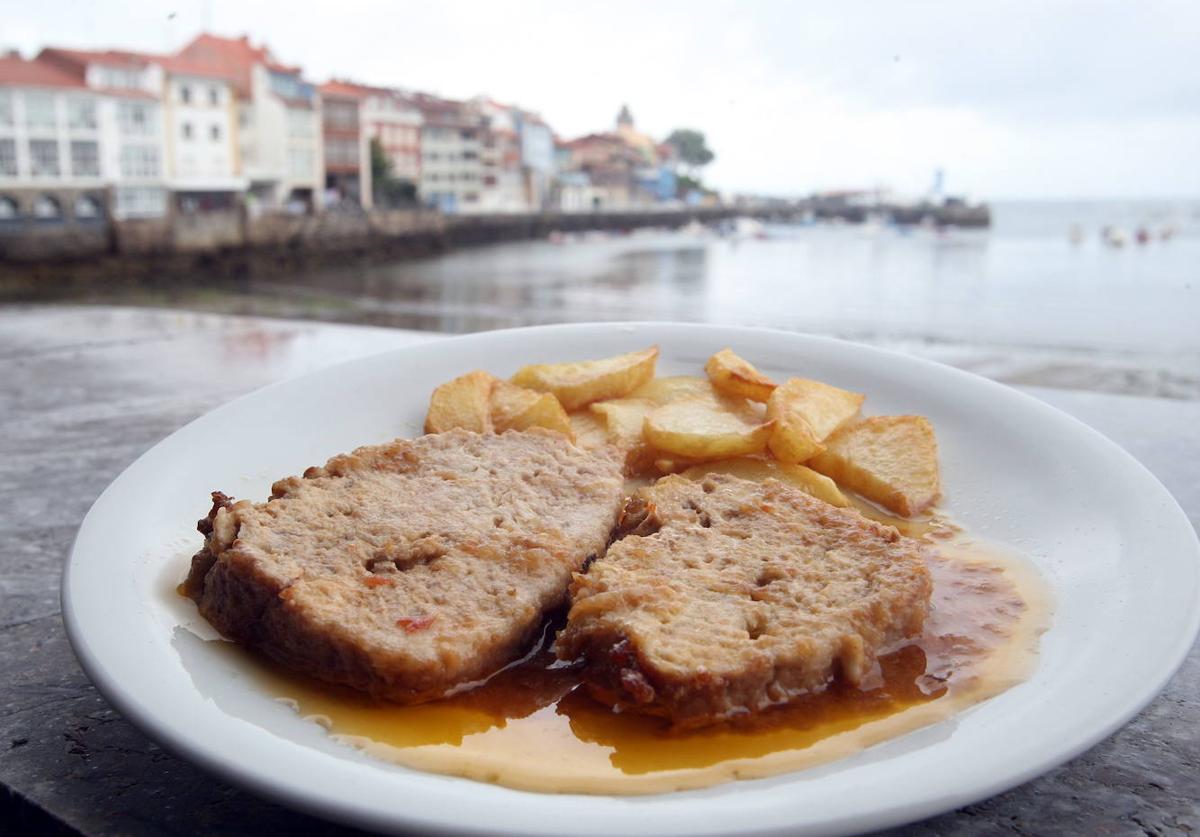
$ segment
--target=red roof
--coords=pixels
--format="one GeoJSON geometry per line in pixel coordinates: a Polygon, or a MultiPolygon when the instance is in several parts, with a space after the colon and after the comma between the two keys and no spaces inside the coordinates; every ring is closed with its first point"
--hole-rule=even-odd
{"type": "Polygon", "coordinates": [[[47,47],[39,55],[39,59],[45,58],[61,64],[70,64],[78,66],[81,70],[88,64],[94,63],[133,69],[140,69],[160,60],[158,56],[122,50],[84,50],[53,47],[47,47]]]}
{"type": "Polygon", "coordinates": [[[411,103],[421,112],[426,124],[437,125],[447,127],[477,127],[478,117],[467,110],[466,103],[460,101],[445,99],[425,93],[416,93],[410,99],[411,103]]]}
{"type": "Polygon", "coordinates": [[[276,61],[266,46],[252,46],[247,35],[237,38],[225,38],[203,33],[182,48],[166,65],[171,72],[227,79],[232,82],[237,93],[244,97],[250,96],[252,67],[261,63],[272,71],[295,75],[299,74],[300,68],[285,65],[276,61]]]}
{"type": "Polygon", "coordinates": [[[613,133],[592,133],[560,143],[565,147],[574,148],[595,144],[614,145],[625,145],[625,141],[613,133]]]}
{"type": "Polygon", "coordinates": [[[2,55],[0,59],[0,84],[10,85],[79,88],[85,87],[82,75],[76,75],[48,61],[42,60],[26,60],[17,55],[2,55]]]}
{"type": "Polygon", "coordinates": [[[359,99],[366,97],[377,91],[364,85],[349,81],[333,79],[319,86],[319,91],[323,96],[359,99]]]}
{"type": "MultiPolygon", "coordinates": [[[[191,76],[229,81],[237,86],[231,69],[183,55],[164,56],[159,62],[162,67],[170,73],[177,75],[191,76]]],[[[247,72],[247,92],[249,89],[247,72]]]]}

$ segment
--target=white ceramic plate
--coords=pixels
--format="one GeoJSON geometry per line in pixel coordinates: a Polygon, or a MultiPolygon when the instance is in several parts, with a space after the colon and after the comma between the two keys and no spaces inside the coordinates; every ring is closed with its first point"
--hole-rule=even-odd
{"type": "Polygon", "coordinates": [[[1200,547],[1181,509],[1149,472],[1114,444],[1071,417],[1011,389],[944,366],[851,343],[765,330],[654,323],[569,325],[486,333],[418,345],[351,362],[260,390],[199,418],[152,449],[115,480],[86,516],[65,571],[62,606],[70,639],[88,675],[118,710],[164,746],[235,783],[311,813],[373,829],[516,834],[787,834],[845,832],[887,826],[949,810],[1008,789],[1068,759],[1113,732],[1156,694],[1183,659],[1200,626],[1200,547]],[[241,497],[266,498],[271,481],[356,446],[419,433],[429,391],[437,384],[476,367],[505,376],[526,362],[579,359],[620,353],[655,342],[662,347],[659,374],[698,374],[711,352],[730,345],[773,375],[804,374],[868,394],[869,413],[924,413],[938,432],[949,511],[979,535],[1015,545],[1030,556],[1054,590],[1058,607],[1034,678],[958,717],[826,766],[775,778],[643,798],[541,795],[389,766],[339,745],[241,678],[222,656],[178,627],[193,617],[169,591],[200,541],[193,522],[207,511],[207,492],[217,488],[241,497]]]}

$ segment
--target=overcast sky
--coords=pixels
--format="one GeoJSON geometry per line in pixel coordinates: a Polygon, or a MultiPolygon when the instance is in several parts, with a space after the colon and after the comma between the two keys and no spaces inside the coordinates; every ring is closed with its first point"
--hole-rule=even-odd
{"type": "Polygon", "coordinates": [[[717,157],[706,179],[719,188],[790,195],[828,188],[886,185],[911,194],[925,190],[937,166],[946,170],[947,189],[983,198],[1021,197],[1200,196],[1200,1],[902,2],[601,2],[385,2],[346,0],[319,3],[272,0],[58,0],[10,3],[0,22],[0,45],[31,54],[44,45],[175,49],[201,29],[265,41],[281,60],[301,64],[314,81],[334,75],[464,97],[483,93],[539,111],[563,137],[609,128],[621,103],[628,102],[641,129],[660,137],[679,125],[704,130],[717,157]]]}

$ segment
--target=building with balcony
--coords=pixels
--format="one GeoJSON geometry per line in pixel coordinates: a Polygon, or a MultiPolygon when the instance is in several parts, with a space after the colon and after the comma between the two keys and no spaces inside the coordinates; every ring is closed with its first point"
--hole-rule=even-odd
{"type": "Polygon", "coordinates": [[[326,207],[348,204],[366,208],[372,205],[372,174],[368,136],[363,129],[363,112],[368,90],[360,85],[332,79],[319,87],[322,105],[322,125],[326,202],[326,207]]]}
{"type": "Polygon", "coordinates": [[[520,128],[520,112],[514,107],[501,104],[487,98],[481,97],[471,101],[470,109],[480,115],[483,128],[481,139],[482,177],[478,210],[490,212],[514,212],[525,211],[529,208],[522,174],[520,128]]]}
{"type": "Polygon", "coordinates": [[[69,60],[48,50],[32,61],[13,54],[0,58],[0,193],[0,216],[16,214],[48,220],[67,217],[86,220],[100,216],[111,199],[112,211],[119,217],[159,216],[166,212],[161,113],[153,91],[161,82],[161,73],[156,66],[125,53],[112,53],[104,64],[87,65],[76,56],[69,60]]]}
{"type": "Polygon", "coordinates": [[[421,144],[423,119],[422,113],[410,95],[402,91],[388,88],[367,87],[362,116],[364,133],[368,139],[377,141],[391,165],[391,173],[394,178],[418,186],[421,180],[422,160],[421,144]]]}
{"type": "Polygon", "coordinates": [[[483,185],[480,208],[487,211],[536,211],[548,207],[555,168],[554,136],[548,125],[538,115],[513,105],[505,105],[485,97],[479,97],[470,104],[483,118],[485,127],[483,138],[483,185]]]}
{"type": "Polygon", "coordinates": [[[421,140],[420,198],[425,204],[447,213],[479,211],[483,205],[484,171],[483,153],[486,124],[484,117],[467,103],[444,99],[426,94],[415,94],[412,101],[422,115],[421,140]]]}
{"type": "Polygon", "coordinates": [[[247,184],[238,174],[232,88],[227,80],[206,66],[196,66],[181,57],[113,50],[93,51],[51,47],[43,50],[38,59],[55,63],[84,79],[90,88],[117,99],[118,150],[114,181],[114,205],[119,216],[146,214],[164,199],[155,200],[154,188],[165,188],[171,209],[184,212],[232,208],[247,184]]]}
{"type": "Polygon", "coordinates": [[[13,221],[21,217],[48,220],[102,213],[105,204],[99,98],[88,91],[81,80],[51,65],[10,55],[0,58],[0,220],[13,221]]]}

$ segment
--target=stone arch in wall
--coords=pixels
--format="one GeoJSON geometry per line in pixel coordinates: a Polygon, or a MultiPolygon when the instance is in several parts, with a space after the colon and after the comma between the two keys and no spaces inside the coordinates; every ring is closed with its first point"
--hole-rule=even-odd
{"type": "Polygon", "coordinates": [[[44,220],[61,220],[63,216],[62,204],[58,198],[48,193],[43,193],[34,197],[32,203],[32,214],[35,219],[44,220]]]}
{"type": "Polygon", "coordinates": [[[79,221],[95,221],[102,220],[105,214],[102,200],[94,195],[83,193],[76,196],[73,206],[73,217],[79,221]]]}

